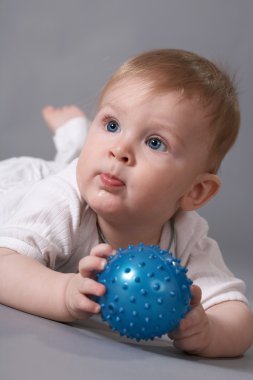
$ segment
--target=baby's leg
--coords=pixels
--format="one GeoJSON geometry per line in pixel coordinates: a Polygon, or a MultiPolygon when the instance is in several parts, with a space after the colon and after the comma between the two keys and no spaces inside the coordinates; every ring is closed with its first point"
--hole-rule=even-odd
{"type": "Polygon", "coordinates": [[[67,164],[77,157],[79,156],[81,150],[86,137],[89,125],[89,122],[82,110],[75,106],[67,106],[60,108],[56,108],[49,106],[44,108],[42,112],[43,117],[49,128],[54,134],[53,139],[57,152],[55,157],[55,161],[63,166],[67,164]]]}
{"type": "Polygon", "coordinates": [[[11,205],[10,210],[15,207],[13,202],[18,202],[25,193],[34,183],[43,179],[48,176],[57,172],[78,155],[85,139],[89,124],[83,112],[75,106],[71,106],[58,109],[49,106],[43,110],[43,116],[50,130],[55,133],[53,138],[57,149],[57,152],[55,161],[47,161],[42,159],[31,157],[15,157],[0,161],[0,224],[4,217],[9,215],[7,211],[7,205],[11,205]]]}

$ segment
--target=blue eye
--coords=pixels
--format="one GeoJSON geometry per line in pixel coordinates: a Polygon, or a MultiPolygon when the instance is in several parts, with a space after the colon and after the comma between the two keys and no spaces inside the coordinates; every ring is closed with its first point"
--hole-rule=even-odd
{"type": "Polygon", "coordinates": [[[115,133],[119,131],[120,129],[120,127],[117,121],[113,120],[110,120],[106,125],[106,129],[108,132],[115,133]]]}
{"type": "Polygon", "coordinates": [[[149,138],[146,143],[152,150],[156,150],[165,152],[167,149],[166,145],[161,141],[162,140],[156,137],[151,137],[153,138],[149,138]]]}

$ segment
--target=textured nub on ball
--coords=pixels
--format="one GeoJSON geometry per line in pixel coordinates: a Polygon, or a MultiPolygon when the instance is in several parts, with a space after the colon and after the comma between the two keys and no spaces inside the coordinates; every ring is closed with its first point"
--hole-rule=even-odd
{"type": "Polygon", "coordinates": [[[97,274],[97,280],[106,286],[106,292],[104,296],[98,298],[97,302],[101,305],[101,313],[102,317],[109,325],[112,329],[117,331],[122,335],[139,340],[143,339],[146,340],[161,336],[177,327],[180,321],[190,309],[190,302],[191,298],[190,287],[192,281],[186,277],[187,269],[180,265],[180,260],[172,256],[170,252],[165,250],[161,250],[159,246],[147,246],[141,243],[135,246],[130,246],[126,249],[119,249],[116,255],[109,258],[108,263],[103,272],[97,274]]]}

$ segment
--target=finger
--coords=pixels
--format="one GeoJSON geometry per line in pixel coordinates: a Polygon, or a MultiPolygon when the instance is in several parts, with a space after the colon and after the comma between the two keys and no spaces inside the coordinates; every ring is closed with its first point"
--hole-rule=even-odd
{"type": "Polygon", "coordinates": [[[202,295],[202,292],[200,287],[196,285],[192,285],[191,288],[191,295],[192,293],[191,303],[190,303],[192,307],[196,306],[200,303],[202,295]]]}
{"type": "Polygon", "coordinates": [[[104,244],[95,245],[97,246],[93,247],[90,253],[90,256],[95,256],[100,257],[107,258],[110,256],[115,254],[117,252],[108,244],[102,243],[104,244]]]}
{"type": "Polygon", "coordinates": [[[85,278],[80,281],[77,295],[76,300],[76,306],[77,310],[90,313],[95,314],[99,313],[101,308],[99,304],[94,301],[91,296],[101,296],[105,293],[106,289],[104,285],[99,283],[92,279],[88,278],[85,278]]]}
{"type": "Polygon", "coordinates": [[[101,296],[105,293],[106,289],[104,285],[92,279],[88,278],[81,278],[78,287],[78,291],[83,294],[85,295],[94,296],[101,296]]]}
{"type": "Polygon", "coordinates": [[[173,340],[180,340],[187,339],[195,335],[199,332],[199,329],[197,325],[195,325],[188,329],[182,331],[180,328],[175,330],[174,330],[168,334],[169,338],[173,340]]]}
{"type": "Polygon", "coordinates": [[[198,333],[198,329],[194,328],[183,331],[179,329],[174,330],[168,334],[169,338],[175,341],[180,341],[182,340],[191,338],[193,336],[198,333]]]}
{"type": "Polygon", "coordinates": [[[196,334],[189,337],[182,339],[174,340],[173,344],[174,346],[175,347],[180,350],[183,351],[194,354],[199,344],[198,342],[199,338],[197,334],[196,334]]]}
{"type": "Polygon", "coordinates": [[[181,322],[180,325],[181,330],[183,331],[194,326],[199,324],[204,316],[204,310],[202,306],[202,305],[199,304],[199,305],[192,308],[191,310],[181,322]]]}
{"type": "Polygon", "coordinates": [[[192,336],[198,332],[205,321],[206,321],[205,314],[203,307],[200,305],[191,310],[184,319],[182,319],[179,325],[179,327],[172,331],[168,334],[171,339],[180,339],[192,336]]]}
{"type": "Polygon", "coordinates": [[[87,278],[82,278],[80,274],[77,274],[75,281],[75,290],[72,294],[70,300],[68,308],[70,312],[75,318],[82,319],[87,319],[90,315],[100,313],[100,306],[92,296],[102,296],[106,290],[105,286],[91,279],[87,278]]]}
{"type": "Polygon", "coordinates": [[[90,277],[95,273],[93,272],[101,271],[104,269],[107,263],[107,261],[106,259],[94,256],[87,256],[79,261],[79,273],[84,277],[90,277]]]}
{"type": "Polygon", "coordinates": [[[200,330],[199,326],[197,325],[195,325],[185,330],[183,330],[180,328],[174,330],[168,334],[169,338],[176,341],[178,340],[182,340],[191,338],[191,337],[196,335],[199,334],[200,330]]]}
{"type": "Polygon", "coordinates": [[[80,318],[84,318],[87,313],[91,315],[93,314],[97,314],[99,313],[101,309],[100,305],[95,302],[91,299],[80,293],[76,295],[74,302],[75,315],[77,315],[79,319],[80,318]]]}

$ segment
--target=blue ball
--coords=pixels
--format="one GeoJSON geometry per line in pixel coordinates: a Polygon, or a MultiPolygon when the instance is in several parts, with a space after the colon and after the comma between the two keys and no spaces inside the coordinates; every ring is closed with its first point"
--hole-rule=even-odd
{"type": "Polygon", "coordinates": [[[141,243],[135,246],[130,246],[126,249],[119,249],[116,255],[109,258],[108,263],[104,270],[97,275],[97,281],[106,286],[106,293],[97,300],[101,307],[101,315],[103,320],[107,322],[112,329],[118,331],[120,335],[135,339],[138,341],[142,339],[146,340],[153,339],[171,331],[179,325],[180,321],[190,309],[190,303],[191,297],[190,286],[193,282],[186,275],[187,269],[180,265],[180,260],[174,257],[169,251],[161,250],[159,246],[148,246],[141,243]]]}

